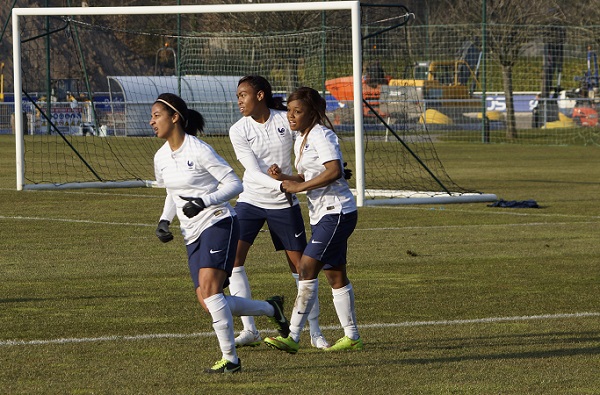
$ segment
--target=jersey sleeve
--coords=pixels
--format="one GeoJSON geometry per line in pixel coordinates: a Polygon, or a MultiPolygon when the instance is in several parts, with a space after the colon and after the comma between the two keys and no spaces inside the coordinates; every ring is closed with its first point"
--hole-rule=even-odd
{"type": "Polygon", "coordinates": [[[255,156],[247,140],[243,134],[238,127],[235,125],[230,128],[229,136],[235,152],[237,160],[240,160],[246,157],[251,156],[255,156]]]}
{"type": "Polygon", "coordinates": [[[155,154],[154,159],[154,167],[156,186],[159,187],[164,187],[164,180],[163,175],[161,170],[160,159],[160,150],[155,154]]]}
{"type": "Polygon", "coordinates": [[[341,160],[341,155],[336,135],[332,132],[325,130],[322,131],[324,132],[315,134],[314,140],[312,144],[318,154],[319,160],[321,164],[334,160],[341,160]]]}
{"type": "Polygon", "coordinates": [[[202,201],[204,202],[206,206],[209,206],[226,202],[234,198],[238,195],[243,191],[243,186],[240,180],[235,174],[232,170],[231,172],[227,173],[221,181],[219,188],[215,191],[202,197],[202,201]]]}
{"type": "Polygon", "coordinates": [[[176,205],[172,197],[168,192],[164,203],[163,211],[160,217],[160,220],[166,220],[170,222],[172,222],[173,219],[176,215],[176,205]]]}
{"type": "Polygon", "coordinates": [[[220,181],[224,178],[226,174],[233,171],[232,167],[211,147],[207,144],[204,144],[201,149],[196,151],[196,161],[218,181],[220,181]]]}
{"type": "Polygon", "coordinates": [[[246,176],[250,177],[254,181],[259,184],[263,186],[274,190],[279,191],[281,182],[277,180],[262,172],[256,159],[253,154],[252,156],[241,158],[239,160],[245,169],[246,176]]]}
{"type": "MultiPolygon", "coordinates": [[[[274,179],[262,171],[254,153],[246,138],[245,138],[237,127],[231,126],[229,135],[237,158],[246,171],[244,177],[250,177],[255,182],[264,187],[277,191],[279,191],[281,182],[274,179]]],[[[281,166],[283,164],[277,164],[281,166]]]]}

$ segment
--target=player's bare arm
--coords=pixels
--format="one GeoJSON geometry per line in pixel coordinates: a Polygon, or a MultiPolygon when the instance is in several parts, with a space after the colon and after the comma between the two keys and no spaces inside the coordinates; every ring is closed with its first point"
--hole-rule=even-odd
{"type": "Polygon", "coordinates": [[[316,177],[308,181],[288,180],[283,180],[283,187],[287,192],[296,193],[320,188],[331,184],[342,176],[342,168],[339,160],[333,160],[325,163],[324,162],[325,170],[316,177]]]}

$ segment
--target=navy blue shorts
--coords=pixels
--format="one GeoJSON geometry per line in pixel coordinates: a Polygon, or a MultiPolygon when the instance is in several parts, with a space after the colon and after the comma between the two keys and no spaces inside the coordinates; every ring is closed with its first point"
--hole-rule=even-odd
{"type": "Polygon", "coordinates": [[[311,226],[312,234],[311,238],[304,252],[304,254],[324,264],[323,269],[327,270],[347,263],[347,253],[348,239],[355,229],[357,222],[357,211],[354,211],[346,214],[335,214],[325,215],[316,225],[311,226]]]}
{"type": "MultiPolygon", "coordinates": [[[[198,239],[187,246],[188,259],[188,263],[190,274],[196,289],[199,285],[199,270],[202,268],[214,268],[223,270],[227,273],[227,277],[230,277],[233,270],[239,235],[239,222],[235,216],[223,219],[212,226],[204,230],[198,239]]],[[[223,285],[225,289],[229,284],[228,278],[223,285]]]]}
{"type": "Polygon", "coordinates": [[[234,207],[240,223],[240,240],[253,244],[259,232],[262,228],[265,222],[267,223],[273,244],[276,250],[303,251],[307,243],[306,238],[305,226],[299,205],[288,207],[281,209],[265,209],[246,203],[240,202],[234,207]]]}

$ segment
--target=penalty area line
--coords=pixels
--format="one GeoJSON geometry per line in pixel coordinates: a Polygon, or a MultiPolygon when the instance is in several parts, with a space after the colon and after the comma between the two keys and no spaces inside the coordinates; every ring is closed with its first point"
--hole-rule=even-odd
{"type": "MultiPolygon", "coordinates": [[[[523,321],[579,318],[600,317],[600,312],[582,312],[580,313],[551,314],[524,316],[502,317],[493,317],[472,319],[450,320],[426,321],[420,321],[393,323],[382,323],[359,325],[359,329],[372,329],[426,326],[445,326],[471,324],[480,324],[523,321]]],[[[215,336],[214,332],[198,332],[200,333],[180,334],[169,333],[161,334],[150,334],[130,336],[108,336],[84,338],[65,338],[42,340],[6,340],[0,341],[0,347],[17,346],[42,345],[106,342],[133,341],[142,340],[165,339],[176,339],[197,338],[215,336]]],[[[339,329],[339,326],[327,326],[320,329],[331,330],[339,329]]],[[[277,332],[274,330],[260,330],[263,332],[277,332]]]]}
{"type": "Polygon", "coordinates": [[[363,325],[359,325],[359,328],[376,328],[399,327],[433,326],[455,325],[497,323],[539,320],[562,319],[582,318],[593,317],[600,317],[600,312],[584,312],[580,313],[551,314],[543,315],[522,316],[504,317],[494,317],[473,319],[451,320],[429,321],[422,321],[395,323],[369,324],[363,325]]]}

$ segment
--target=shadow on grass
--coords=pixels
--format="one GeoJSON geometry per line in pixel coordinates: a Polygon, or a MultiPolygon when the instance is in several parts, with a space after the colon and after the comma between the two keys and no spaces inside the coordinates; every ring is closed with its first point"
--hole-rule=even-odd
{"type": "Polygon", "coordinates": [[[52,302],[70,300],[85,300],[108,299],[120,299],[132,297],[125,295],[103,295],[101,296],[80,296],[76,297],[70,296],[66,297],[44,298],[32,298],[34,297],[14,298],[0,299],[0,304],[17,303],[42,302],[52,302]]]}
{"type": "Polygon", "coordinates": [[[600,355],[600,345],[594,347],[572,348],[561,348],[548,350],[516,352],[489,354],[478,354],[459,356],[444,357],[424,358],[418,358],[396,359],[387,362],[398,364],[421,364],[448,363],[470,361],[498,360],[513,359],[538,359],[587,355],[600,355]]]}
{"type": "Polygon", "coordinates": [[[406,343],[394,347],[388,343],[375,345],[365,342],[365,351],[370,349],[375,351],[395,349],[408,356],[412,353],[437,353],[446,351],[445,355],[451,352],[464,355],[444,356],[435,356],[419,358],[395,358],[386,362],[398,364],[427,364],[461,362],[465,361],[515,359],[532,359],[566,357],[585,355],[600,355],[600,333],[595,331],[588,331],[584,332],[555,332],[539,334],[534,333],[524,334],[515,334],[479,337],[467,337],[437,340],[435,345],[431,345],[431,340],[414,343],[408,347],[406,343]],[[508,348],[529,348],[530,350],[510,352],[504,352],[500,350],[508,348]],[[489,353],[484,350],[495,349],[489,353]],[[556,346],[563,343],[564,347],[556,346]]]}

